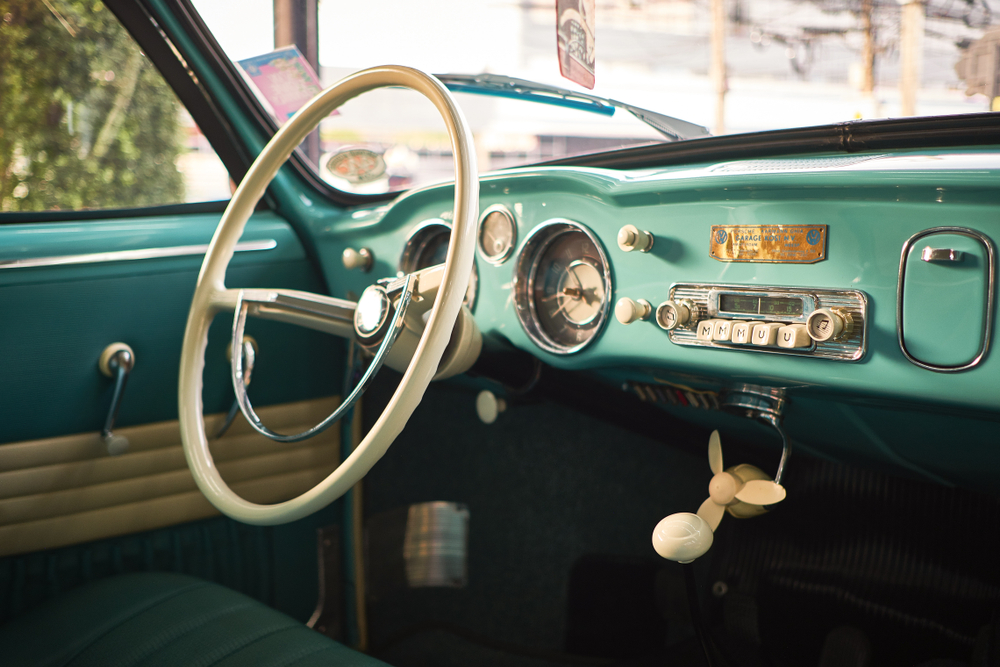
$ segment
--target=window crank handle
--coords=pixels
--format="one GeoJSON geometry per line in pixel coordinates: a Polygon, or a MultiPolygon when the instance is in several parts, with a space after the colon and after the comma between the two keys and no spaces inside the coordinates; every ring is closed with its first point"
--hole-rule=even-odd
{"type": "Polygon", "coordinates": [[[109,455],[119,455],[127,451],[130,443],[126,437],[114,434],[113,430],[120,407],[127,381],[135,362],[135,356],[133,350],[125,343],[113,343],[103,351],[99,361],[99,369],[105,376],[115,378],[115,385],[110,408],[101,433],[101,438],[107,449],[109,455]]]}

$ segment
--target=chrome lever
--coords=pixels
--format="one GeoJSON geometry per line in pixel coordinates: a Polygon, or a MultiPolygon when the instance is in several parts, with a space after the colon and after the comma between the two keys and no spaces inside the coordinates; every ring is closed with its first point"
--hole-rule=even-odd
{"type": "Polygon", "coordinates": [[[118,342],[107,346],[102,353],[99,360],[99,369],[106,377],[112,377],[116,380],[110,408],[101,433],[102,440],[107,449],[109,455],[116,456],[126,452],[130,445],[126,437],[113,434],[113,430],[129,375],[134,366],[135,360],[135,354],[131,347],[124,343],[118,342]]]}
{"type": "MultiPolygon", "coordinates": [[[[249,336],[244,336],[243,340],[242,353],[244,365],[243,380],[244,387],[248,387],[251,381],[251,377],[255,363],[257,349],[255,340],[249,336]]],[[[234,401],[221,428],[215,434],[214,439],[219,439],[227,432],[234,420],[240,409],[238,399],[234,399],[234,401]]],[[[228,350],[231,356],[231,347],[228,350]]]]}
{"type": "Polygon", "coordinates": [[[926,262],[961,262],[963,258],[963,251],[952,249],[933,248],[929,246],[924,248],[921,255],[921,259],[926,262]]]}

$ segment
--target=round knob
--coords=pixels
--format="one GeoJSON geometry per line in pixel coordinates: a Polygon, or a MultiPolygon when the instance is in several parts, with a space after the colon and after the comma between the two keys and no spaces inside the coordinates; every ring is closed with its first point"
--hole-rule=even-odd
{"type": "Polygon", "coordinates": [[[622,324],[627,325],[638,320],[643,320],[647,319],[652,309],[651,305],[646,301],[642,299],[637,301],[627,297],[623,297],[616,303],[615,310],[615,316],[622,324]]]}
{"type": "Polygon", "coordinates": [[[688,563],[705,554],[711,546],[714,540],[714,536],[710,526],[706,521],[696,514],[690,513],[676,513],[665,518],[658,523],[653,532],[652,539],[653,548],[663,558],[682,563],[688,563]]]}
{"type": "Polygon", "coordinates": [[[847,325],[845,318],[840,312],[829,308],[821,308],[812,312],[806,322],[807,333],[815,342],[823,342],[839,337],[844,331],[847,325]]]}
{"type": "Polygon", "coordinates": [[[642,252],[647,252],[653,247],[654,237],[650,232],[640,230],[633,225],[629,224],[622,227],[619,232],[617,238],[617,242],[620,249],[626,252],[630,252],[634,250],[638,250],[642,252]]]}
{"type": "Polygon", "coordinates": [[[689,322],[692,314],[693,306],[690,302],[669,300],[659,305],[656,311],[656,322],[663,329],[668,331],[672,330],[689,322]]]}
{"type": "Polygon", "coordinates": [[[347,270],[360,269],[365,272],[369,271],[372,266],[374,258],[373,254],[370,249],[362,247],[359,251],[349,247],[342,252],[342,263],[347,270]]]}
{"type": "Polygon", "coordinates": [[[495,422],[499,414],[506,409],[506,402],[488,390],[483,390],[478,395],[476,401],[476,408],[477,414],[481,421],[486,424],[491,424],[495,422]]]}

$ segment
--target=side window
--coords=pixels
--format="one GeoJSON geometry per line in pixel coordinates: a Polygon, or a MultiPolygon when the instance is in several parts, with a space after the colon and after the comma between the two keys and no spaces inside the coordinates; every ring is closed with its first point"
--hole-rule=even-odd
{"type": "Polygon", "coordinates": [[[229,177],[226,169],[163,78],[113,14],[98,0],[0,0],[0,212],[129,208],[226,199],[230,197],[229,177]]]}

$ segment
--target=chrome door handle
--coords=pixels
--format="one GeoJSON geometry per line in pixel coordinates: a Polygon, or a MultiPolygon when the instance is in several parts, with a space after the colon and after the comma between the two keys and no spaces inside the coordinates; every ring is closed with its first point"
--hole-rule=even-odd
{"type": "Polygon", "coordinates": [[[107,346],[101,354],[98,365],[101,373],[108,377],[112,377],[116,380],[110,408],[100,435],[107,449],[108,454],[113,456],[123,454],[129,447],[130,443],[126,437],[112,433],[129,375],[134,366],[135,360],[135,354],[131,347],[124,343],[118,342],[107,346]]]}
{"type": "Polygon", "coordinates": [[[922,250],[921,259],[926,262],[958,262],[962,261],[963,255],[963,251],[951,249],[940,249],[927,246],[922,250]]]}

